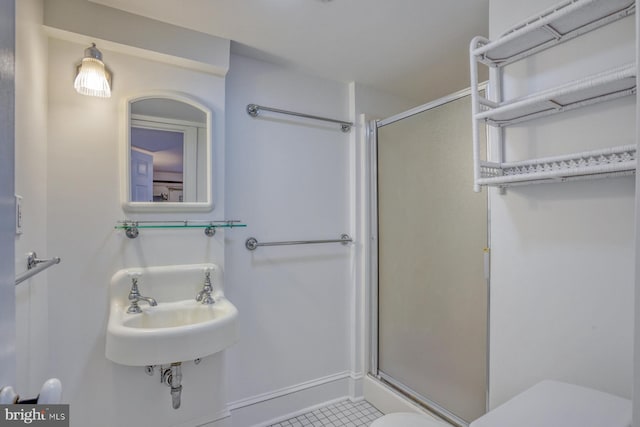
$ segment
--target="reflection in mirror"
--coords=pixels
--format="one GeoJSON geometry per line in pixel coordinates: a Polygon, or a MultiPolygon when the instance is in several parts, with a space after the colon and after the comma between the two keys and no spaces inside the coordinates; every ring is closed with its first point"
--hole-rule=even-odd
{"type": "Polygon", "coordinates": [[[164,95],[139,97],[128,102],[127,127],[127,148],[128,179],[125,206],[128,210],[158,211],[177,210],[183,211],[194,210],[210,210],[212,206],[211,197],[211,137],[211,114],[209,110],[191,100],[180,96],[164,95]]]}
{"type": "Polygon", "coordinates": [[[184,168],[184,134],[180,132],[142,127],[135,127],[139,124],[132,122],[131,133],[131,163],[132,167],[131,200],[135,202],[145,202],[149,201],[160,202],[168,201],[175,202],[183,202],[184,168]]]}

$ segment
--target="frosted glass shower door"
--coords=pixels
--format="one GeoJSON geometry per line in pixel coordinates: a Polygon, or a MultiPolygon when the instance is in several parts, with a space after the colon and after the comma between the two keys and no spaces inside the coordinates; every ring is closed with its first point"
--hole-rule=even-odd
{"type": "Polygon", "coordinates": [[[378,376],[456,422],[464,425],[485,413],[487,382],[487,314],[488,286],[484,269],[484,252],[487,245],[487,193],[473,193],[471,134],[471,105],[468,95],[378,128],[377,148],[378,240],[378,376]]]}

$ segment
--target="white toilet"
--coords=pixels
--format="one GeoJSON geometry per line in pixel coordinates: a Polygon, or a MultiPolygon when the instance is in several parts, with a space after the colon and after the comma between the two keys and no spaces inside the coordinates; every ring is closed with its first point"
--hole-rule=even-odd
{"type": "MultiPolygon", "coordinates": [[[[545,380],[518,395],[471,423],[469,427],[586,427],[630,427],[632,410],[630,400],[595,390],[561,382],[545,380]]],[[[372,423],[370,427],[444,427],[449,425],[424,415],[409,413],[393,413],[382,417],[372,423]]]]}

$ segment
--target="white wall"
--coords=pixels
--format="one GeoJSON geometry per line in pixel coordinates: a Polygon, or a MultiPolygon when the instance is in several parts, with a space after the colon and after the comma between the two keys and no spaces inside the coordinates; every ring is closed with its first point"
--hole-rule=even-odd
{"type": "Polygon", "coordinates": [[[335,398],[362,398],[362,378],[365,373],[366,321],[365,305],[367,224],[360,220],[368,195],[364,189],[368,156],[363,113],[370,119],[386,117],[414,106],[412,102],[356,83],[344,84],[317,78],[301,72],[233,54],[227,84],[227,215],[244,219],[248,225],[246,231],[228,234],[226,250],[228,294],[241,313],[241,336],[239,344],[229,351],[229,389],[234,425],[243,426],[279,418],[285,414],[335,398]],[[255,120],[244,111],[249,102],[316,115],[353,121],[355,125],[347,135],[335,125],[267,113],[255,120]],[[252,236],[261,241],[295,240],[336,238],[343,232],[349,233],[356,241],[347,248],[338,244],[309,246],[265,247],[250,253],[244,246],[245,239],[252,236]]]}
{"type": "MultiPolygon", "coordinates": [[[[635,223],[635,296],[634,351],[633,416],[633,427],[640,427],[640,391],[640,358],[640,260],[637,253],[640,253],[640,222],[640,197],[638,197],[638,188],[640,188],[640,174],[636,168],[636,190],[635,223]]],[[[636,67],[640,62],[640,32],[636,31],[636,67]]],[[[636,124],[640,119],[640,99],[636,96],[636,124]]],[[[636,125],[636,145],[640,140],[640,127],[636,125]]],[[[640,28],[640,15],[635,13],[636,28],[640,28]]],[[[636,0],[636,11],[640,1],[636,0]]]]}
{"type": "MultiPolygon", "coordinates": [[[[633,427],[640,427],[640,393],[637,391],[640,390],[640,356],[640,324],[640,259],[638,259],[638,253],[640,253],[640,227],[637,226],[640,222],[640,197],[638,197],[638,188],[640,188],[640,175],[636,166],[636,205],[635,228],[635,237],[636,241],[635,250],[635,295],[634,352],[634,362],[633,403],[633,427]]],[[[636,31],[636,68],[640,63],[640,32],[636,31]]],[[[636,125],[640,118],[638,114],[640,110],[640,99],[636,98],[636,125]]],[[[640,140],[640,127],[636,126],[636,145],[640,140]]],[[[636,24],[636,28],[640,28],[640,16],[636,12],[635,16],[636,24]]],[[[636,0],[636,10],[638,10],[638,1],[636,0]]]]}
{"type": "MultiPolygon", "coordinates": [[[[15,270],[20,273],[26,270],[26,254],[34,250],[41,259],[56,255],[47,253],[46,197],[47,167],[46,161],[47,151],[47,40],[42,31],[42,0],[25,0],[17,3],[16,28],[16,70],[18,77],[16,81],[16,194],[22,196],[23,216],[23,234],[17,236],[15,244],[16,255],[15,270]]],[[[17,391],[26,398],[36,396],[43,382],[51,376],[48,371],[47,304],[47,271],[20,284],[16,289],[17,391]]]]}
{"type": "MultiPolygon", "coordinates": [[[[224,109],[225,95],[224,78],[103,49],[104,60],[115,73],[111,99],[92,98],[78,95],[72,87],[74,67],[82,55],[85,45],[50,38],[48,53],[48,140],[46,185],[48,202],[47,217],[47,253],[62,257],[63,262],[49,272],[49,319],[50,371],[59,376],[63,383],[65,401],[71,404],[73,426],[149,425],[166,426],[205,424],[225,415],[227,398],[225,394],[223,353],[208,357],[197,366],[186,362],[183,368],[182,407],[178,410],[172,409],[169,388],[159,383],[158,377],[148,377],[142,368],[120,366],[105,359],[105,336],[108,313],[108,289],[110,278],[117,270],[128,267],[213,262],[224,267],[224,232],[218,232],[214,238],[205,237],[201,230],[144,230],[136,240],[130,240],[120,231],[113,230],[117,220],[127,217],[120,207],[119,180],[120,108],[123,97],[135,92],[160,89],[178,91],[189,94],[211,108],[214,114],[214,184],[216,191],[216,209],[209,214],[153,215],[157,219],[224,219],[224,109]]],[[[151,218],[141,214],[136,218],[151,218]]]]}
{"type": "MultiPolygon", "coordinates": [[[[490,405],[494,407],[524,389],[545,378],[567,381],[627,397],[631,396],[633,351],[634,215],[634,178],[625,178],[523,187],[507,190],[506,196],[491,190],[491,308],[490,405]]],[[[592,148],[635,143],[635,99],[624,99],[517,126],[506,132],[506,155],[508,160],[586,150],[592,148]]],[[[507,68],[505,76],[506,98],[555,85],[633,61],[635,53],[634,18],[626,19],[507,68]]],[[[538,11],[556,4],[555,0],[532,2],[525,0],[491,0],[490,31],[493,37],[538,11]]]]}
{"type": "Polygon", "coordinates": [[[244,246],[245,240],[252,236],[262,242],[338,238],[342,232],[352,234],[349,213],[349,146],[351,134],[341,132],[339,126],[263,112],[259,118],[252,118],[246,112],[247,104],[252,103],[321,116],[345,119],[349,117],[348,85],[320,79],[246,57],[232,55],[227,84],[227,215],[245,221],[249,227],[227,234],[226,247],[228,294],[240,312],[240,342],[228,352],[229,399],[234,410],[234,425],[244,426],[325,400],[347,396],[346,379],[348,375],[350,293],[353,287],[350,259],[353,247],[338,244],[262,247],[251,253],[244,246]],[[266,399],[281,397],[293,390],[305,390],[316,387],[307,399],[275,408],[265,407],[266,399]]]}

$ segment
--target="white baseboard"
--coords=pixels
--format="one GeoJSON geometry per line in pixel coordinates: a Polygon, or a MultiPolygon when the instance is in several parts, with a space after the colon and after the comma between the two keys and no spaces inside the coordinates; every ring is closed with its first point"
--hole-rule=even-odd
{"type": "Polygon", "coordinates": [[[181,424],[174,427],[231,427],[230,418],[231,414],[228,410],[224,410],[212,415],[192,420],[186,423],[181,424]]]}
{"type": "Polygon", "coordinates": [[[363,375],[349,372],[343,372],[335,374],[254,396],[229,403],[228,407],[231,412],[232,427],[262,427],[309,412],[321,407],[340,401],[348,399],[355,401],[363,399],[362,394],[358,394],[358,390],[362,390],[363,375]]]}

